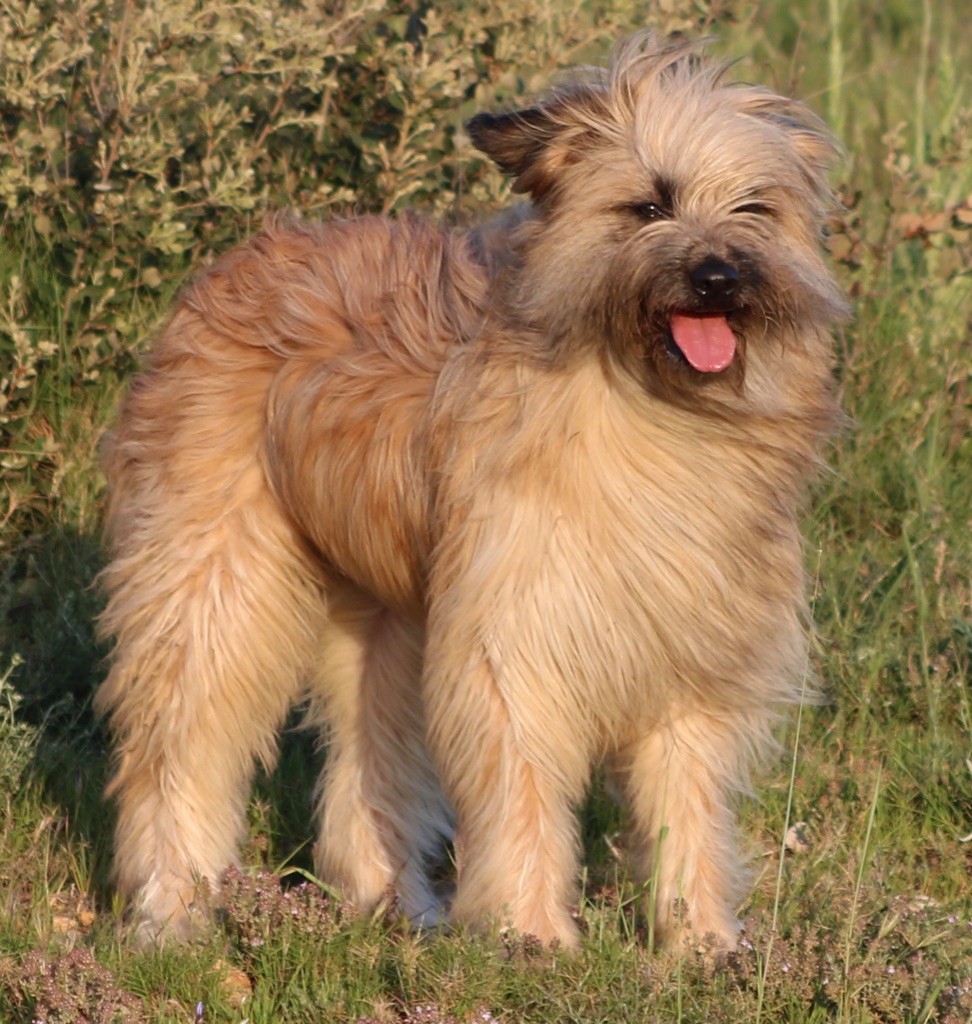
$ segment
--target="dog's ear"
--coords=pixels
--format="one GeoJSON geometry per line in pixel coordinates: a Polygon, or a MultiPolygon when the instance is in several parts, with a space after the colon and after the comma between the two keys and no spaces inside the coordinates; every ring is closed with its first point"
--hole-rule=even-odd
{"type": "Polygon", "coordinates": [[[802,121],[790,120],[787,126],[790,134],[790,141],[808,179],[821,195],[825,196],[829,195],[828,173],[840,160],[840,150],[835,140],[823,126],[818,130],[802,121]]]}
{"type": "Polygon", "coordinates": [[[839,159],[838,145],[823,123],[802,104],[791,104],[786,113],[779,115],[778,120],[787,133],[790,145],[798,161],[805,179],[819,198],[828,202],[832,194],[827,174],[839,159]]]}
{"type": "Polygon", "coordinates": [[[803,103],[759,89],[748,90],[746,105],[749,113],[770,121],[782,130],[797,161],[805,180],[819,200],[827,204],[832,196],[827,174],[838,161],[840,153],[839,147],[822,120],[803,103]]]}
{"type": "Polygon", "coordinates": [[[528,193],[538,202],[550,192],[556,178],[556,172],[566,159],[566,149],[555,144],[568,131],[562,121],[552,115],[550,110],[542,106],[532,108],[499,115],[484,113],[474,116],[466,125],[466,130],[476,148],[493,159],[502,171],[514,177],[512,188],[516,193],[528,193]]]}

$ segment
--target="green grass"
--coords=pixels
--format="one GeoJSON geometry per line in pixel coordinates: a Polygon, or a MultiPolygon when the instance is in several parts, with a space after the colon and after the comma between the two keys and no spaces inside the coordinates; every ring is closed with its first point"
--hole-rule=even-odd
{"type": "MultiPolygon", "coordinates": [[[[94,307],[71,301],[58,243],[6,220],[0,233],[0,280],[9,299],[14,274],[24,289],[0,320],[8,340],[14,323],[28,346],[43,337],[54,345],[22,390],[18,417],[3,426],[0,605],[0,1021],[193,1021],[202,1002],[204,1021],[584,1022],[966,1022],[972,1021],[972,842],[960,842],[972,832],[972,451],[969,374],[972,154],[972,28],[961,0],[865,2],[795,0],[788,4],[733,4],[715,25],[719,51],[742,57],[743,75],[806,97],[839,129],[848,156],[838,178],[847,208],[832,237],[833,253],[857,313],[841,341],[840,379],[851,428],[840,438],[806,524],[818,635],[811,667],[824,682],[828,703],[806,709],[781,737],[786,754],[743,810],[757,880],[744,908],[747,947],[720,966],[698,956],[652,950],[614,841],[623,821],[599,787],[582,811],[587,852],[581,911],[588,937],[571,958],[508,938],[408,934],[394,920],[355,920],[299,873],[310,868],[307,808],[317,761],[306,737],[288,735],[278,769],[255,793],[245,862],[254,872],[234,879],[228,913],[210,938],[188,948],[140,954],[124,944],[108,875],[112,814],[101,798],[106,771],[106,740],[89,707],[106,654],[94,638],[102,482],[96,466],[96,443],[133,363],[127,344],[93,367],[75,344],[94,307]],[[809,847],[781,855],[787,826],[804,821],[809,847]]],[[[177,281],[157,292],[136,294],[125,314],[135,338],[155,325],[177,281]]],[[[15,365],[11,340],[0,352],[0,379],[15,365]]]]}

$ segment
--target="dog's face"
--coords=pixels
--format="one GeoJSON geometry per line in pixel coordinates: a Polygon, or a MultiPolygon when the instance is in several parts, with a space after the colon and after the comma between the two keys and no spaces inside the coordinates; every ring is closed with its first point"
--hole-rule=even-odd
{"type": "Polygon", "coordinates": [[[843,315],[843,301],[821,257],[819,221],[830,199],[825,172],[834,152],[823,125],[804,106],[760,89],[724,84],[722,68],[702,61],[688,44],[659,44],[643,36],[617,53],[610,72],[562,90],[541,106],[503,116],[479,115],[467,126],[474,143],[514,177],[514,190],[530,195],[536,214],[519,232],[522,261],[516,292],[518,314],[564,348],[594,341],[643,378],[647,387],[685,394],[717,380],[740,386],[747,357],[759,346],[805,336],[809,327],[823,327],[843,315]]]}

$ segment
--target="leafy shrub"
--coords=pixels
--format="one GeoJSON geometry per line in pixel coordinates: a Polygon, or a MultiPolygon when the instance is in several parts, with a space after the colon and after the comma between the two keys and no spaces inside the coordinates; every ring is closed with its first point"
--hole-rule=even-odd
{"type": "MultiPolygon", "coordinates": [[[[0,260],[0,425],[11,431],[35,409],[37,375],[45,365],[67,359],[69,384],[95,380],[107,369],[123,368],[150,310],[167,297],[190,265],[237,239],[269,207],[292,205],[311,215],[328,209],[393,211],[406,204],[459,220],[467,207],[495,202],[503,187],[498,177],[465,144],[461,122],[475,106],[507,102],[541,85],[560,62],[607,43],[633,25],[633,3],[583,14],[580,4],[552,14],[539,0],[401,7],[384,0],[337,0],[321,5],[302,0],[291,3],[99,0],[0,0],[0,219],[4,242],[0,260]]],[[[20,465],[8,455],[6,469],[20,465]]]]}

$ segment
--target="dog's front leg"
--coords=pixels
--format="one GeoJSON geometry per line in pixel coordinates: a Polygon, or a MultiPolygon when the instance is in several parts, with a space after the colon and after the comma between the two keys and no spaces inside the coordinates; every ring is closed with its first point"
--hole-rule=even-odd
{"type": "Polygon", "coordinates": [[[681,937],[721,948],[734,948],[741,928],[734,911],[748,879],[737,849],[736,823],[732,802],[738,792],[746,788],[752,736],[762,734],[758,724],[747,724],[741,713],[738,721],[697,712],[684,714],[668,724],[649,729],[615,759],[615,772],[631,810],[633,867],[642,880],[655,879],[647,908],[663,938],[679,933],[681,937]]]}
{"type": "Polygon", "coordinates": [[[470,621],[468,608],[446,617],[433,616],[427,652],[425,684],[431,751],[446,792],[458,813],[458,886],[451,919],[459,925],[508,927],[569,948],[577,945],[578,933],[570,909],[574,896],[578,841],[575,808],[586,786],[589,768],[586,745],[557,704],[557,685],[538,674],[536,661],[513,636],[487,636],[470,621]]]}

